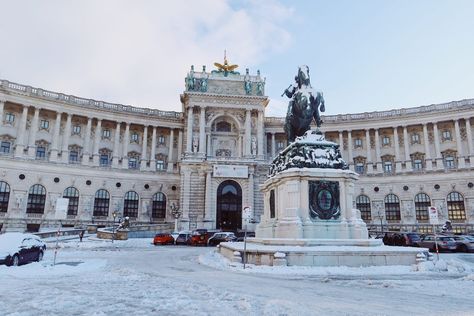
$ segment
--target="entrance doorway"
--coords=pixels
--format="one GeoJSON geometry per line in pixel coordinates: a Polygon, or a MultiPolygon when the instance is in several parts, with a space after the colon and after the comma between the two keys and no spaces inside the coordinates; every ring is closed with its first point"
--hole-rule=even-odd
{"type": "Polygon", "coordinates": [[[237,182],[230,180],[226,180],[220,184],[217,190],[217,209],[216,228],[228,231],[235,231],[242,228],[242,190],[240,186],[237,182]]]}

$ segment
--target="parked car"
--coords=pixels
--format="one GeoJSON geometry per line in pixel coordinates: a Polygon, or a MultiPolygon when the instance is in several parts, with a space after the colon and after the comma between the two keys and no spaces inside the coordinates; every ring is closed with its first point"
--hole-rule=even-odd
{"type": "Polygon", "coordinates": [[[235,241],[238,239],[237,238],[233,232],[218,232],[208,239],[208,245],[213,246],[215,246],[221,243],[222,242],[228,242],[235,241]]]}
{"type": "MultiPolygon", "coordinates": [[[[236,234],[237,238],[235,241],[239,242],[243,242],[244,241],[245,233],[243,232],[239,232],[236,234]]],[[[255,237],[255,232],[247,232],[246,236],[247,238],[251,237],[249,238],[255,237]]]]}
{"type": "Polygon", "coordinates": [[[190,244],[191,233],[179,233],[179,234],[176,239],[175,244],[178,245],[186,245],[190,244]]]}
{"type": "Polygon", "coordinates": [[[155,235],[153,242],[154,245],[159,245],[174,244],[175,242],[173,236],[170,234],[164,233],[160,233],[155,235]]]}
{"type": "Polygon", "coordinates": [[[457,247],[457,251],[462,252],[474,252],[474,237],[470,236],[462,235],[456,235],[451,237],[455,240],[457,247]]]}
{"type": "Polygon", "coordinates": [[[457,247],[456,243],[453,237],[445,236],[436,236],[436,243],[435,242],[435,236],[433,235],[426,235],[420,240],[419,245],[421,247],[427,248],[431,251],[436,251],[436,244],[437,244],[438,245],[438,249],[440,252],[443,251],[454,251],[458,248],[457,247]]]}
{"type": "Polygon", "coordinates": [[[6,233],[0,235],[0,264],[5,264],[8,266],[16,266],[35,261],[42,261],[44,253],[46,249],[46,245],[39,237],[32,234],[16,233],[6,233]]]}
{"type": "Polygon", "coordinates": [[[193,246],[202,245],[206,246],[209,238],[210,237],[206,229],[197,229],[192,232],[190,240],[188,244],[189,244],[193,246]]]}

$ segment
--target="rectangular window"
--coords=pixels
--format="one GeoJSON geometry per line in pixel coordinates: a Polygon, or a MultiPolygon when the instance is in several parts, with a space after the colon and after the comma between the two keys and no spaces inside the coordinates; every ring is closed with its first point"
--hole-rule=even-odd
{"type": "Polygon", "coordinates": [[[49,129],[49,121],[47,120],[41,120],[40,124],[40,128],[43,129],[47,129],[45,130],[49,129]]]}
{"type": "Polygon", "coordinates": [[[38,146],[36,150],[36,159],[45,159],[46,157],[46,148],[42,146],[38,146]]]}
{"type": "Polygon", "coordinates": [[[364,165],[363,163],[357,163],[355,166],[355,171],[360,174],[364,174],[365,170],[364,165]]]}
{"type": "Polygon", "coordinates": [[[386,146],[390,145],[390,138],[388,136],[384,136],[382,139],[382,143],[385,147],[386,146]]]}
{"type": "Polygon", "coordinates": [[[138,169],[138,162],[136,158],[129,158],[128,165],[130,170],[131,169],[138,169]]]}
{"type": "Polygon", "coordinates": [[[448,157],[445,157],[444,161],[445,163],[445,167],[449,169],[455,168],[455,164],[454,157],[450,156],[446,156],[448,157]]]}
{"type": "Polygon", "coordinates": [[[7,113],[5,117],[5,121],[9,123],[13,123],[15,119],[15,115],[11,113],[7,113]]]}
{"type": "Polygon", "coordinates": [[[414,134],[411,135],[411,138],[412,144],[420,144],[420,138],[419,134],[414,133],[414,134]]]}
{"type": "Polygon", "coordinates": [[[104,167],[109,166],[110,162],[109,159],[109,155],[105,154],[101,154],[100,157],[100,166],[104,167]]]}
{"type": "Polygon", "coordinates": [[[362,139],[358,138],[354,140],[354,146],[355,148],[362,147],[362,139]]]}
{"type": "Polygon", "coordinates": [[[164,145],[165,143],[165,137],[162,135],[161,134],[158,138],[158,142],[160,145],[164,145]]]}
{"type": "Polygon", "coordinates": [[[277,144],[277,148],[278,150],[282,150],[284,147],[284,142],[282,141],[278,141],[277,144]]]}
{"type": "Polygon", "coordinates": [[[383,168],[384,166],[384,172],[387,173],[392,173],[392,162],[384,162],[383,168]]]}
{"type": "Polygon", "coordinates": [[[69,154],[69,162],[72,163],[78,163],[79,159],[79,153],[76,151],[70,151],[69,154]]]}
{"type": "Polygon", "coordinates": [[[162,170],[166,169],[164,167],[165,165],[163,160],[157,160],[156,162],[156,166],[157,170],[162,170]]]}
{"type": "Polygon", "coordinates": [[[111,133],[109,129],[104,129],[102,132],[102,137],[105,138],[109,139],[111,135],[111,133]]]}
{"type": "Polygon", "coordinates": [[[133,142],[138,143],[139,141],[139,137],[138,133],[132,133],[131,136],[131,142],[133,142]]]}
{"type": "Polygon", "coordinates": [[[81,131],[81,126],[79,125],[74,125],[72,130],[74,135],[80,135],[81,131]]]}
{"type": "Polygon", "coordinates": [[[451,140],[451,132],[448,130],[444,130],[442,133],[442,139],[445,140],[451,140]]]}
{"type": "Polygon", "coordinates": [[[423,169],[423,165],[421,160],[419,159],[417,159],[413,161],[413,169],[416,170],[421,170],[423,169]]]}
{"type": "Polygon", "coordinates": [[[0,153],[6,154],[11,152],[10,151],[11,143],[6,141],[2,141],[1,144],[0,149],[0,153]]]}

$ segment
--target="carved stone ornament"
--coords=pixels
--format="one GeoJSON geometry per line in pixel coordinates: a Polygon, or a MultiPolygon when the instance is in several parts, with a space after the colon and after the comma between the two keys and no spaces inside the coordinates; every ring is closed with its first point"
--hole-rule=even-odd
{"type": "Polygon", "coordinates": [[[269,175],[270,177],[285,170],[292,168],[313,168],[336,169],[348,170],[348,165],[342,158],[338,144],[332,142],[326,141],[323,135],[319,130],[315,131],[309,130],[303,136],[299,137],[275,157],[270,167],[269,175]]]}
{"type": "Polygon", "coordinates": [[[309,203],[310,215],[312,219],[321,219],[325,220],[336,219],[340,216],[339,187],[339,183],[336,181],[309,181],[309,203]]]}

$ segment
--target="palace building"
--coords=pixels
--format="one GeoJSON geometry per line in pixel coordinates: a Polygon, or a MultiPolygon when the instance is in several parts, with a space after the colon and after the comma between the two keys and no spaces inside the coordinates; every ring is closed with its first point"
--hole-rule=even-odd
{"type": "MultiPolygon", "coordinates": [[[[277,152],[288,146],[283,128],[284,118],[264,116],[269,100],[265,95],[265,79],[259,74],[239,73],[226,62],[210,72],[191,69],[185,79],[185,88],[180,97],[183,112],[172,112],[110,103],[59,93],[2,80],[0,84],[0,223],[1,231],[18,230],[36,231],[59,225],[55,213],[57,198],[69,198],[67,219],[60,222],[65,226],[83,226],[87,224],[109,225],[118,217],[128,216],[133,224],[160,223],[172,230],[175,221],[170,207],[179,208],[179,230],[199,228],[237,230],[242,228],[242,208],[250,207],[257,223],[263,211],[263,195],[258,188],[267,178],[270,163],[277,152]]],[[[356,183],[354,207],[358,208],[369,229],[430,231],[428,206],[438,207],[441,223],[449,219],[456,231],[474,231],[474,152],[471,119],[474,114],[474,99],[446,103],[384,111],[323,116],[322,131],[327,139],[340,144],[343,157],[351,169],[360,174],[360,180],[356,183]]]]}

